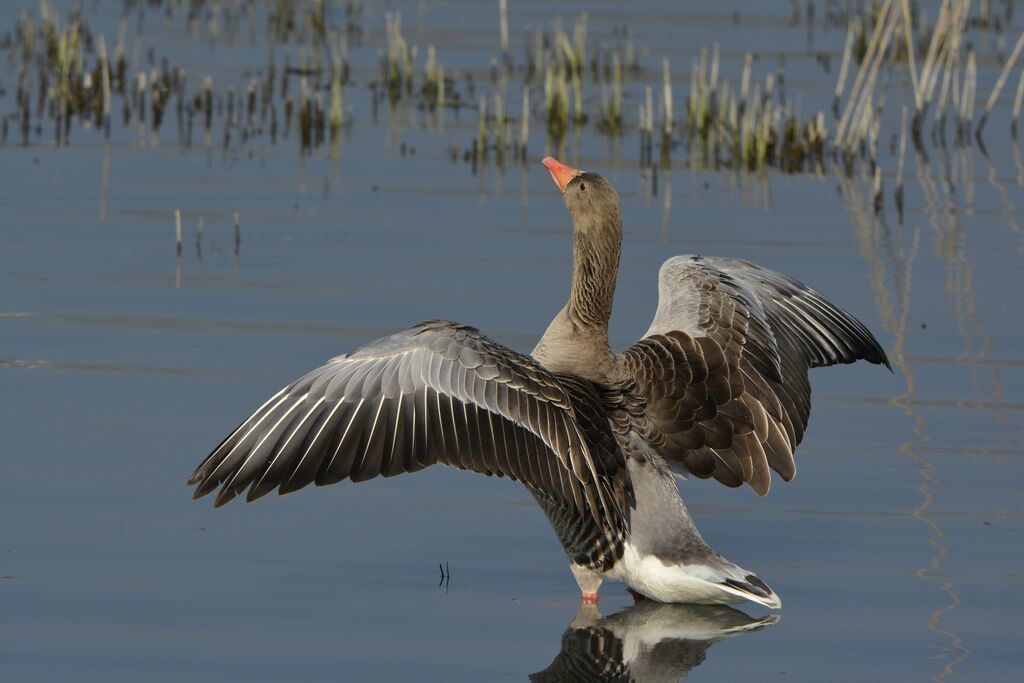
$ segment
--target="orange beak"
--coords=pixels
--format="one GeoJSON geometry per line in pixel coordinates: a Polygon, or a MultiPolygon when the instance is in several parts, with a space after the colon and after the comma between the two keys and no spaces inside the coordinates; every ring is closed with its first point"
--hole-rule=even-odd
{"type": "Polygon", "coordinates": [[[548,170],[553,180],[563,194],[568,184],[573,177],[583,172],[570,167],[549,156],[544,158],[541,162],[548,170]]]}

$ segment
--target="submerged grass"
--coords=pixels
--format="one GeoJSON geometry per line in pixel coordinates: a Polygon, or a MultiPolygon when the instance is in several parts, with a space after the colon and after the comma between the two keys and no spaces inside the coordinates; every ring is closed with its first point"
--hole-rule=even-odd
{"type": "MultiPolygon", "coordinates": [[[[649,78],[628,26],[596,35],[585,12],[574,19],[569,30],[557,19],[549,29],[529,29],[519,55],[509,46],[509,3],[499,3],[500,57],[476,69],[445,70],[442,47],[429,44],[422,52],[406,38],[399,12],[384,13],[382,33],[365,32],[362,2],[267,1],[268,67],[238,83],[215,83],[208,73],[189,78],[184,69],[159,56],[151,43],[143,61],[137,38],[132,58],[128,57],[128,10],[122,19],[111,51],[104,35],[93,35],[80,9],[63,18],[44,0],[36,12],[24,11],[3,43],[17,78],[13,109],[2,117],[4,143],[13,124],[24,145],[43,138],[50,129],[57,144],[69,144],[75,120],[111,135],[112,114],[120,105],[122,127],[136,122],[155,144],[164,122],[176,119],[179,145],[192,146],[194,127],[203,129],[203,145],[212,146],[214,127],[222,126],[225,153],[263,135],[273,143],[296,129],[300,150],[310,154],[329,141],[333,155],[343,134],[354,123],[349,47],[363,48],[366,35],[381,35],[379,73],[361,84],[370,89],[373,120],[380,108],[429,111],[434,129],[443,130],[445,113],[475,108],[478,122],[465,158],[492,159],[501,166],[509,159],[525,160],[532,120],[545,130],[548,149],[562,149],[568,134],[590,128],[612,139],[638,133],[641,164],[668,167],[682,150],[693,164],[761,173],[768,170],[821,173],[833,159],[847,172],[863,161],[872,177],[878,175],[878,150],[889,84],[903,75],[913,90],[905,133],[920,150],[929,131],[934,144],[945,144],[948,118],[956,145],[977,143],[1024,51],[1024,34],[1014,37],[1009,53],[1001,56],[999,76],[975,125],[979,57],[966,34],[972,30],[1001,31],[1005,19],[965,0],[943,0],[930,23],[925,10],[909,0],[881,0],[851,7],[830,6],[823,24],[846,34],[830,111],[801,112],[799,99],[786,98],[784,62],[757,73],[758,55],[746,53],[740,73],[726,73],[719,44],[701,48],[681,80],[688,94],[677,115],[674,92],[679,68],[660,55],[660,80],[649,78]],[[285,51],[283,69],[275,65],[275,49],[285,51]],[[508,85],[521,78],[521,95],[508,85]]],[[[213,40],[251,16],[246,4],[199,1],[187,4],[155,0],[130,11],[185,12],[193,24],[212,16],[206,29],[213,40]]],[[[1009,129],[1014,134],[1024,100],[1024,71],[1017,79],[1009,129]]]]}
{"type": "MultiPolygon", "coordinates": [[[[705,49],[692,66],[687,112],[687,131],[693,153],[706,165],[761,171],[773,166],[789,173],[809,170],[822,171],[828,132],[825,125],[825,114],[820,112],[804,120],[789,106],[777,84],[783,81],[783,71],[767,75],[763,81],[753,81],[752,69],[753,55],[746,53],[738,95],[734,94],[730,81],[719,76],[719,47],[714,45],[709,63],[705,49]]],[[[662,138],[664,146],[672,137],[671,98],[667,91],[670,80],[667,61],[664,67],[666,88],[662,138]]]]}

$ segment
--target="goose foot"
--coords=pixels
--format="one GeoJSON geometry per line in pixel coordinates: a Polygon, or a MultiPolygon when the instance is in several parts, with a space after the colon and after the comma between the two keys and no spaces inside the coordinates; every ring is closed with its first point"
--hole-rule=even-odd
{"type": "Polygon", "coordinates": [[[598,603],[598,591],[582,591],[581,594],[581,600],[582,604],[597,605],[598,603]]]}

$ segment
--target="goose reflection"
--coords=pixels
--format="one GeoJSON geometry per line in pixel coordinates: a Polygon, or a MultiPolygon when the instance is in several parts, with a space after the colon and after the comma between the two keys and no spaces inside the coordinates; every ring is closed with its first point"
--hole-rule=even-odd
{"type": "Polygon", "coordinates": [[[584,603],[562,637],[560,652],[546,669],[529,677],[534,683],[575,682],[674,682],[685,678],[691,670],[703,663],[708,649],[717,641],[764,627],[778,621],[778,615],[769,615],[755,619],[740,611],[723,605],[664,604],[649,600],[643,600],[633,606],[603,618],[596,605],[584,603]]]}

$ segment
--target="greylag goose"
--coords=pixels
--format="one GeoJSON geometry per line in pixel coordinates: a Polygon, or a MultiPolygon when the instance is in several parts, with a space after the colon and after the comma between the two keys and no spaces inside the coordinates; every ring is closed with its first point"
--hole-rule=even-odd
{"type": "Polygon", "coordinates": [[[328,361],[274,394],[222,441],[188,478],[196,499],[218,489],[218,508],[246,490],[249,502],[277,489],[281,495],[304,487],[414,472],[436,463],[522,481],[546,514],[566,552],[584,602],[596,602],[599,585],[605,577],[625,582],[634,592],[661,602],[721,604],[749,600],[776,609],[781,601],[767,583],[712,550],[695,527],[680,496],[675,477],[691,475],[768,494],[772,469],[787,482],[795,475],[793,452],[803,436],[810,410],[809,368],[863,360],[889,365],[884,350],[860,322],[802,283],[742,260],[680,255],[667,260],[659,271],[659,304],[646,335],[620,354],[611,350],[607,333],[618,269],[622,231],[619,199],[613,187],[597,173],[577,171],[549,157],[542,160],[562,194],[573,224],[573,269],[569,297],[529,356],[505,347],[471,327],[440,320],[427,321],[328,361]]]}

